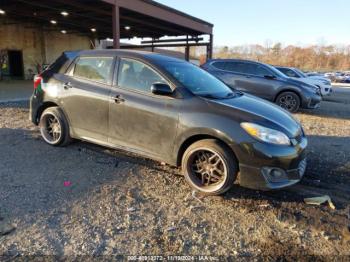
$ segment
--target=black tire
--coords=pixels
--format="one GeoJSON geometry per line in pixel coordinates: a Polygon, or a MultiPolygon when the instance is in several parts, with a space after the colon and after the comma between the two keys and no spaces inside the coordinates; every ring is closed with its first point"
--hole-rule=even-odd
{"type": "Polygon", "coordinates": [[[296,93],[292,92],[283,92],[278,96],[276,100],[276,104],[288,111],[292,113],[293,113],[297,112],[300,108],[301,102],[299,97],[296,93]]]}
{"type": "Polygon", "coordinates": [[[53,146],[67,146],[72,140],[69,133],[69,125],[67,120],[61,109],[57,107],[50,107],[45,110],[41,115],[39,124],[41,135],[45,142],[53,146]]]}
{"type": "Polygon", "coordinates": [[[238,162],[230,149],[226,145],[215,139],[207,139],[196,142],[189,147],[185,152],[182,159],[182,171],[185,178],[189,185],[196,190],[206,195],[219,195],[224,193],[230,189],[233,186],[238,174],[238,162]],[[200,175],[199,170],[204,170],[200,175]],[[203,175],[203,172],[210,172],[208,173],[203,175]],[[218,180],[216,183],[211,180],[218,180]],[[225,173],[224,176],[220,174],[225,173]],[[210,185],[211,181],[214,183],[210,185]],[[216,165],[220,160],[221,162],[216,165]],[[203,156],[201,157],[202,152],[203,156]],[[203,159],[207,160],[202,161],[203,159]]]}

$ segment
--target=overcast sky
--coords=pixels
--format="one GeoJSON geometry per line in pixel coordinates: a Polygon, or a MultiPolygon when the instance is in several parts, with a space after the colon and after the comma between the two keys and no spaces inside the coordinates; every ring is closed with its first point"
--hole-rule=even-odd
{"type": "Polygon", "coordinates": [[[333,44],[350,45],[350,0],[157,0],[157,1],[212,23],[214,23],[215,45],[227,45],[229,46],[247,44],[265,44],[266,40],[273,42],[280,42],[285,45],[292,44],[296,45],[325,44],[333,44]]]}

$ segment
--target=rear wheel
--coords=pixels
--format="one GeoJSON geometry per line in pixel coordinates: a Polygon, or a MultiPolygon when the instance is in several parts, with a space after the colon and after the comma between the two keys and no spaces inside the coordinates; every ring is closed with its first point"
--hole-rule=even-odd
{"type": "Polygon", "coordinates": [[[238,171],[238,164],[235,157],[229,148],[225,145],[214,139],[210,139],[199,141],[193,144],[185,151],[182,162],[182,171],[188,184],[195,189],[207,195],[219,195],[224,193],[232,187],[237,177],[238,171]]]}
{"type": "Polygon", "coordinates": [[[292,92],[283,92],[278,96],[276,100],[276,104],[290,112],[293,113],[297,112],[299,110],[301,102],[299,97],[296,93],[292,92]]]}
{"type": "Polygon", "coordinates": [[[40,131],[43,138],[48,144],[55,146],[65,146],[69,144],[71,140],[69,133],[69,127],[68,122],[65,117],[62,111],[57,107],[52,107],[46,109],[42,114],[40,120],[40,131]]]}

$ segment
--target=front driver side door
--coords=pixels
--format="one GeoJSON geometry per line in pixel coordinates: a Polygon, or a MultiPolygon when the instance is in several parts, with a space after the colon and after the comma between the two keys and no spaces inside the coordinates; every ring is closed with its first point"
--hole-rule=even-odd
{"type": "Polygon", "coordinates": [[[145,154],[157,159],[168,159],[171,155],[177,130],[178,120],[178,99],[173,97],[165,96],[158,96],[151,93],[151,85],[155,83],[166,83],[167,81],[154,69],[140,61],[129,58],[121,58],[119,62],[117,77],[117,85],[112,88],[110,103],[109,126],[109,143],[121,146],[134,151],[145,154]]]}

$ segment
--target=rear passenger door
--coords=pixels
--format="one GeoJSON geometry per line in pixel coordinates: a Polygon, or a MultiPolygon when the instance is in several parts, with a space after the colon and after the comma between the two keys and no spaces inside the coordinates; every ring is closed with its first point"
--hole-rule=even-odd
{"type": "Polygon", "coordinates": [[[105,56],[103,57],[80,57],[76,59],[74,64],[69,69],[64,82],[64,89],[62,99],[62,106],[67,115],[73,135],[83,139],[94,140],[106,143],[108,139],[108,124],[109,102],[115,60],[113,56],[105,56]]]}

